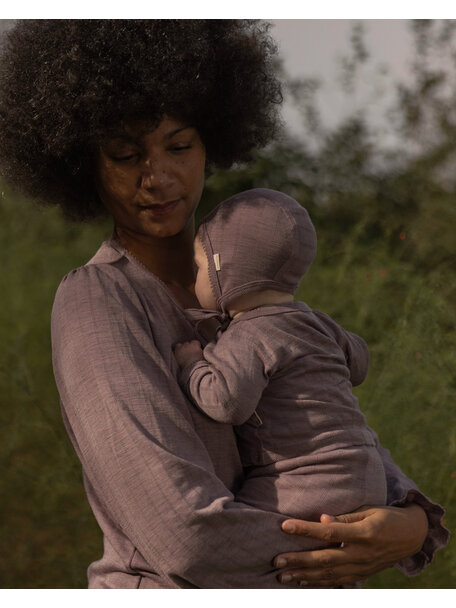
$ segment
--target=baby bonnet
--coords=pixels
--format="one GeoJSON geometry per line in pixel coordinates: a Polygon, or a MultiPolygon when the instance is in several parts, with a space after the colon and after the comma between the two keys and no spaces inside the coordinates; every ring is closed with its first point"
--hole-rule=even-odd
{"type": "Polygon", "coordinates": [[[310,266],[316,255],[316,233],[307,211],[296,201],[284,193],[268,189],[258,188],[239,193],[219,204],[201,223],[198,229],[198,234],[209,262],[209,275],[212,287],[219,309],[225,312],[227,303],[242,295],[255,291],[270,289],[294,294],[302,277],[310,266]]]}

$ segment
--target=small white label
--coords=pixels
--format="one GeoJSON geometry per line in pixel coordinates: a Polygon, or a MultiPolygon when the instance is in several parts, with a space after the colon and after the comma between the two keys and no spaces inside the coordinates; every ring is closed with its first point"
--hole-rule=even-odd
{"type": "Polygon", "coordinates": [[[217,253],[213,255],[213,257],[215,265],[216,271],[220,271],[221,267],[220,266],[220,257],[218,253],[217,253]]]}
{"type": "Polygon", "coordinates": [[[263,424],[262,420],[256,411],[254,411],[254,412],[249,420],[254,424],[257,426],[261,426],[263,424]]]}

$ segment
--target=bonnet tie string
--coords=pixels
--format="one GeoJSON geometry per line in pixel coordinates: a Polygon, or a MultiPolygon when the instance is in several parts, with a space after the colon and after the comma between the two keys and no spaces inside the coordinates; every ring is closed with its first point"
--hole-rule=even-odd
{"type": "Polygon", "coordinates": [[[209,320],[217,321],[219,325],[216,331],[217,336],[227,328],[231,320],[227,312],[222,312],[204,309],[198,309],[186,309],[185,313],[187,317],[194,325],[195,333],[198,339],[204,344],[210,342],[216,335],[209,336],[204,334],[202,325],[209,320]]]}

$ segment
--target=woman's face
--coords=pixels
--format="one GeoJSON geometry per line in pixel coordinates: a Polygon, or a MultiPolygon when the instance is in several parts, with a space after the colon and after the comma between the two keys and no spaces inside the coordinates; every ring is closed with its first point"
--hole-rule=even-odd
{"type": "Polygon", "coordinates": [[[204,184],[205,148],[196,129],[181,121],[166,116],[152,132],[144,123],[127,124],[119,135],[99,146],[96,165],[96,186],[101,200],[114,219],[116,228],[134,238],[162,238],[174,236],[186,229],[193,228],[193,216],[200,199],[204,184]]]}

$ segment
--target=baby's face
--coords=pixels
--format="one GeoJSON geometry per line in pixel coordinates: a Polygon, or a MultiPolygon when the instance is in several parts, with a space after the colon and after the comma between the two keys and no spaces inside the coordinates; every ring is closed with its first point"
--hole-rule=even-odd
{"type": "Polygon", "coordinates": [[[195,294],[202,308],[212,310],[217,310],[216,298],[215,297],[212,290],[209,277],[208,260],[199,237],[196,235],[194,243],[194,258],[197,270],[195,285],[195,294]]]}

